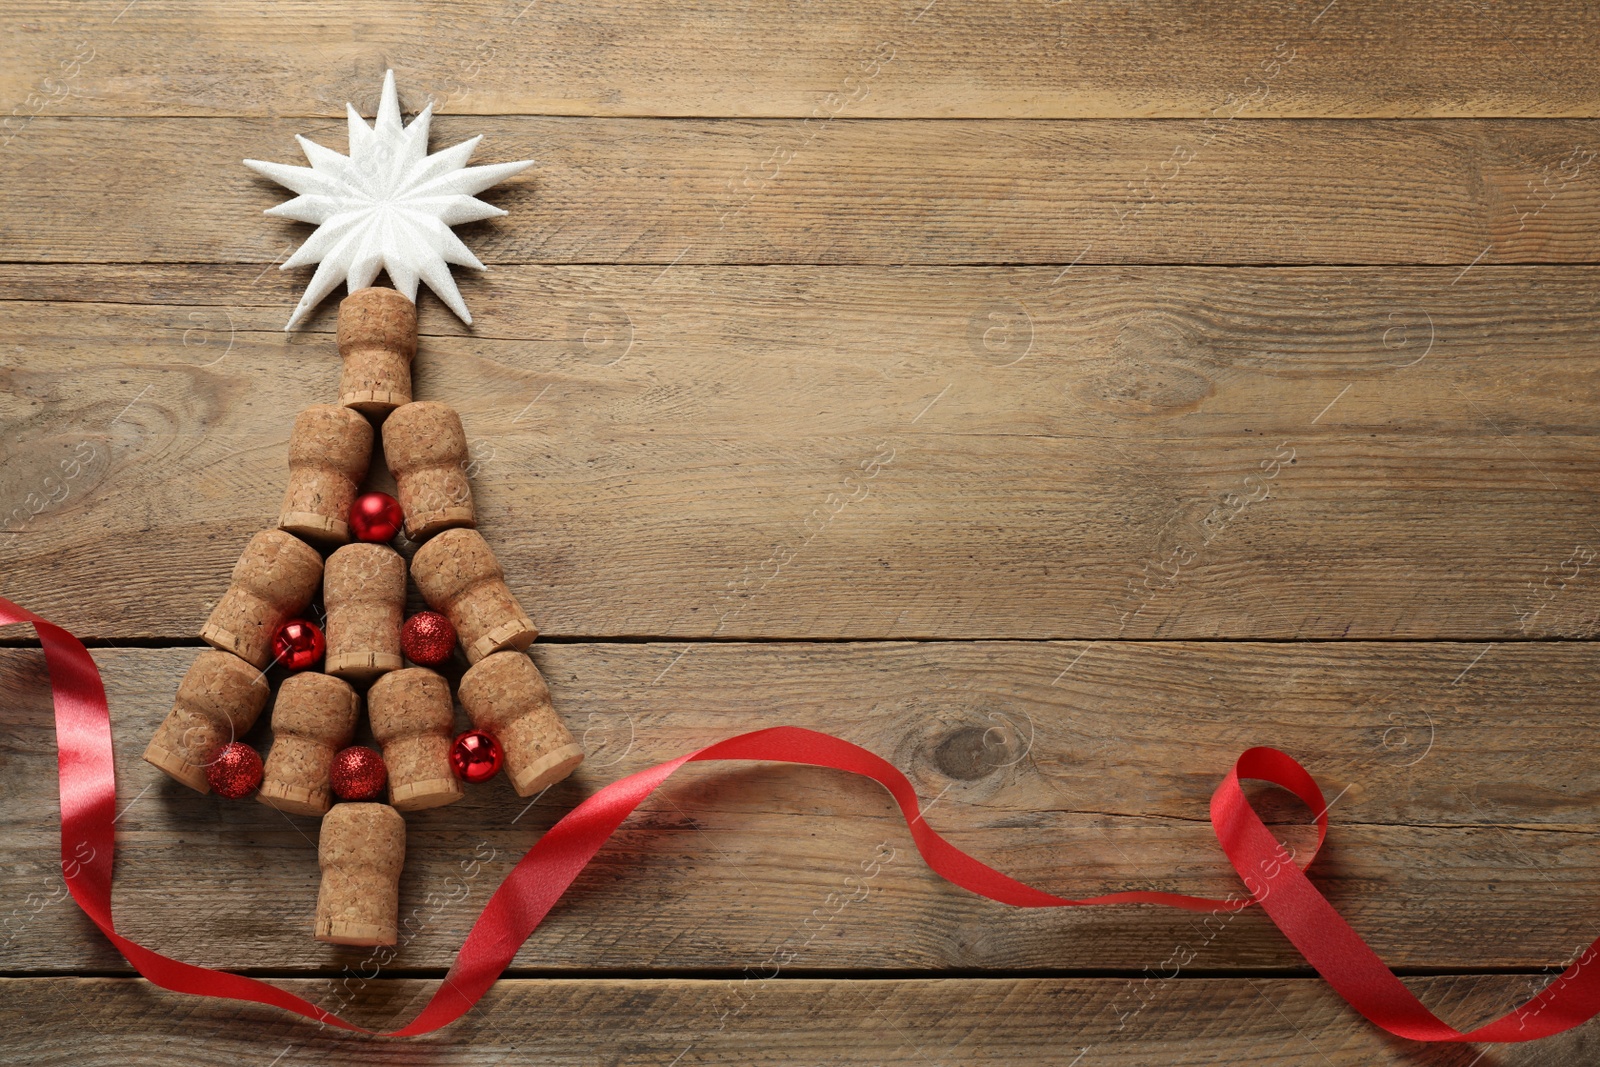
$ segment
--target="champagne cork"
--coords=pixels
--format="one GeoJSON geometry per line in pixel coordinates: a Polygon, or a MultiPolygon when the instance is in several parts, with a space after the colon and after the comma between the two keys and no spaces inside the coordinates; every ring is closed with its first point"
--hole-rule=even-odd
{"type": "Polygon", "coordinates": [[[302,540],[280,529],[262,530],[251,539],[232,572],[232,584],[214,608],[199,635],[209,644],[220,650],[230,652],[259,668],[265,668],[272,659],[271,642],[276,629],[284,622],[301,614],[308,606],[322,577],[323,565],[320,555],[302,540]]]}
{"type": "Polygon", "coordinates": [[[411,402],[411,363],[417,347],[417,314],[415,304],[393,288],[368,286],[348,295],[340,304],[337,326],[337,344],[344,363],[340,386],[339,403],[367,414],[382,415],[399,406],[411,402]]]}
{"type": "Polygon", "coordinates": [[[210,791],[205,769],[222,746],[238,739],[254,725],[271,691],[261,670],[230,653],[208,649],[199,653],[179,685],[174,704],[147,746],[143,759],[180,782],[204,794],[210,791]]]}
{"type": "Polygon", "coordinates": [[[405,856],[405,820],[389,805],[378,803],[341,803],[323,817],[317,852],[322,873],[316,910],[315,939],[327,943],[357,946],[395,945],[397,939],[399,879],[405,856]]]}
{"type": "Polygon", "coordinates": [[[414,541],[421,541],[446,528],[475,526],[475,514],[467,475],[468,445],[459,415],[447,405],[431,402],[415,402],[395,409],[384,422],[382,430],[386,462],[397,483],[399,501],[405,516],[406,536],[414,541]]]}
{"type": "Polygon", "coordinates": [[[279,528],[302,538],[341,545],[350,540],[348,515],[369,465],[373,439],[372,425],[360,414],[350,408],[336,405],[314,405],[301,412],[295,420],[289,446],[290,477],[278,523],[279,528]]]}
{"type": "Polygon", "coordinates": [[[415,667],[390,672],[373,684],[367,695],[368,715],[374,736],[381,745],[388,776],[390,805],[400,810],[419,810],[453,803],[465,795],[452,770],[450,759],[454,721],[453,702],[447,680],[428,668],[415,667]]]}
{"type": "Polygon", "coordinates": [[[401,636],[406,588],[406,566],[404,558],[386,545],[358,543],[338,548],[327,560],[324,587],[326,654],[325,671],[344,678],[369,679],[402,667],[401,636]]]}
{"type": "Polygon", "coordinates": [[[294,814],[319,815],[328,811],[331,803],[331,765],[335,754],[353,740],[359,709],[358,696],[348,683],[326,674],[303,672],[289,676],[281,685],[272,711],[273,746],[267,758],[258,799],[269,806],[294,814]]]}
{"type": "Polygon", "coordinates": [[[537,636],[537,630],[507,586],[501,568],[483,537],[472,529],[446,530],[419,548],[412,560],[412,572],[421,593],[433,609],[444,613],[453,624],[469,662],[474,664],[493,652],[506,649],[526,649],[537,636]]]}
{"type": "Polygon", "coordinates": [[[531,659],[521,651],[508,651],[492,654],[467,671],[460,682],[459,697],[475,727],[493,733],[502,747],[507,772],[518,795],[530,796],[568,776],[584,760],[584,752],[555,713],[545,683],[531,659]]]}

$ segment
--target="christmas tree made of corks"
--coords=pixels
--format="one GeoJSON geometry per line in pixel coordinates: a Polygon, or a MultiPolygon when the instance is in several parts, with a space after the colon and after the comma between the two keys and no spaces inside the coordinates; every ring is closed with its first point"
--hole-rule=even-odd
{"type": "Polygon", "coordinates": [[[374,947],[396,943],[399,879],[406,849],[403,812],[450,804],[465,795],[451,760],[455,708],[448,678],[426,667],[405,667],[401,634],[407,591],[407,560],[388,543],[352,542],[351,512],[369,468],[375,432],[380,432],[409,541],[419,543],[408,568],[424,600],[450,621],[468,664],[456,694],[475,727],[497,738],[515,792],[528,797],[569,775],[583,760],[583,751],[554,712],[545,683],[525,650],[538,635],[476,525],[467,469],[468,445],[459,414],[445,404],[412,401],[411,366],[417,343],[417,306],[394,288],[370,287],[352,292],[339,306],[337,334],[343,369],[337,404],[312,405],[297,415],[290,440],[288,485],[278,525],[251,538],[199,636],[211,647],[199,653],[177,690],[174,705],[150,741],[144,759],[195,791],[209,793],[208,768],[257,721],[271,695],[266,669],[274,662],[274,637],[323,593],[326,651],[322,669],[291,672],[278,687],[271,714],[273,745],[263,768],[258,800],[286,812],[322,816],[318,850],[322,874],[314,926],[317,941],[374,947]],[[363,700],[387,771],[388,802],[335,802],[331,779],[336,754],[354,739],[363,700]]]}

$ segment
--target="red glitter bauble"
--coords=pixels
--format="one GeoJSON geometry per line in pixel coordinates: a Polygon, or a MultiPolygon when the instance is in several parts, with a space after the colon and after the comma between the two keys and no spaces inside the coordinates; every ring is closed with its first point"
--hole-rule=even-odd
{"type": "Polygon", "coordinates": [[[455,737],[450,754],[451,763],[456,776],[470,783],[484,782],[493,777],[500,770],[503,758],[500,744],[493,735],[481,730],[469,730],[455,737]]]}
{"type": "Polygon", "coordinates": [[[341,750],[335,755],[331,769],[331,782],[333,791],[339,798],[349,801],[367,801],[375,799],[381,794],[387,783],[387,769],[381,755],[373,749],[363,746],[351,746],[341,750]]]}
{"type": "Polygon", "coordinates": [[[319,627],[307,620],[293,619],[282,624],[273,635],[272,647],[274,661],[293,671],[307,669],[323,659],[325,651],[325,638],[319,627]]]}
{"type": "Polygon", "coordinates": [[[400,504],[390,495],[379,492],[369,492],[359,496],[352,506],[349,518],[349,525],[352,533],[357,540],[365,542],[385,543],[391,541],[399,532],[403,524],[403,514],[400,504]]]}
{"type": "Polygon", "coordinates": [[[206,767],[206,778],[212,790],[219,795],[231,799],[242,798],[258,787],[263,777],[263,765],[260,755],[250,746],[241,742],[232,742],[219,749],[215,757],[206,767]]]}
{"type": "Polygon", "coordinates": [[[451,657],[457,638],[455,629],[448,618],[440,612],[425,611],[413,615],[405,621],[401,636],[402,647],[406,658],[420,665],[432,667],[441,664],[451,657]]]}

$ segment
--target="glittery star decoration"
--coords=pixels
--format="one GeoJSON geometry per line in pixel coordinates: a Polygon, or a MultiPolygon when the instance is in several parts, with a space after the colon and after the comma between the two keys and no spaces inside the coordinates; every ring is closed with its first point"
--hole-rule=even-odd
{"type": "Polygon", "coordinates": [[[474,195],[533,165],[533,160],[471,167],[466,166],[482,135],[429,155],[427,149],[432,103],[403,127],[392,70],[386,73],[376,122],[371,128],[348,103],[349,151],[348,157],[296,135],[310,168],[246,159],[245,165],[300,195],[264,213],[314,224],[318,227],[282,266],[284,270],[317,263],[317,269],[285,329],[292,330],[343,280],[351,292],[372,284],[380,270],[386,270],[394,287],[415,302],[419,278],[467,325],[472,318],[451,275],[450,264],[486,269],[473,252],[451,231],[452,226],[507,214],[474,195]]]}

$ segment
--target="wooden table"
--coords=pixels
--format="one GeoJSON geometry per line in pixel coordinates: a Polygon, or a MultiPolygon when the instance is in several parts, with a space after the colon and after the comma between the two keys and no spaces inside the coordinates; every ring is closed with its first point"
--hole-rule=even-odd
{"type": "MultiPolygon", "coordinates": [[[[491,890],[542,831],[601,784],[725,734],[781,722],[826,729],[872,748],[912,775],[936,829],[1018,878],[1074,895],[1136,885],[1224,896],[1237,885],[1204,820],[1209,792],[1243,747],[1271,743],[1302,759],[1335,800],[1317,884],[1432,1007],[1464,1026],[1522,1001],[1600,931],[1596,685],[1600,620],[1600,273],[1600,21],[1576,3],[985,3],[980,0],[251,4],[13,2],[0,18],[0,324],[0,592],[90,640],[110,693],[118,757],[117,919],[123,932],[178,958],[270,977],[375,1027],[407,1018],[430,993],[491,890]],[[298,162],[294,133],[343,151],[346,99],[370,116],[391,65],[408,113],[435,101],[434,147],[485,133],[478,161],[539,160],[489,197],[511,214],[461,230],[492,270],[458,273],[476,328],[424,297],[417,391],[463,412],[483,530],[545,635],[533,653],[590,760],[530,805],[498,778],[456,806],[413,816],[401,898],[408,942],[390,966],[312,940],[317,822],[188,792],[140,761],[243,542],[277,515],[292,413],[334,395],[333,302],[298,333],[281,332],[309,272],[273,270],[309,229],[261,215],[283,192],[239,165],[244,156],[298,162]]],[[[9,630],[0,653],[0,883],[4,889],[0,1057],[35,1064],[1332,1064],[1589,1064],[1594,1026],[1530,1048],[1428,1048],[1387,1038],[1349,1011],[1256,910],[1219,923],[1150,908],[1015,911],[963,893],[925,870],[882,791],[832,772],[691,767],[628,822],[468,1020],[413,1043],[351,1040],[266,1010],[170,995],[139,980],[63,894],[44,657],[26,630],[9,630]]],[[[1263,797],[1286,842],[1307,843],[1309,812],[1263,797]]]]}

